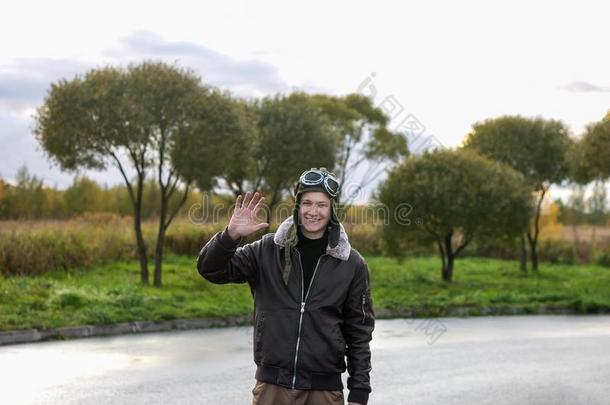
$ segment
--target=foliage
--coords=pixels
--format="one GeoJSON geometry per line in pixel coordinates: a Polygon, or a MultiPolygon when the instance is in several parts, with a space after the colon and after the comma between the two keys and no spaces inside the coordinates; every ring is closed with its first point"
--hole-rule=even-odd
{"type": "Polygon", "coordinates": [[[63,79],[53,84],[36,116],[36,137],[46,154],[64,170],[96,169],[101,171],[111,165],[118,169],[124,180],[133,209],[134,227],[140,262],[142,283],[148,283],[147,248],[141,229],[144,184],[147,175],[153,174],[159,186],[159,224],[155,257],[154,285],[161,285],[161,267],[165,232],[178,212],[178,208],[187,200],[190,187],[196,177],[199,185],[209,185],[214,173],[202,169],[203,162],[214,168],[218,168],[224,154],[214,148],[224,134],[221,130],[232,123],[218,113],[225,110],[226,103],[218,103],[225,99],[216,91],[202,84],[199,77],[192,70],[183,69],[160,62],[144,62],[140,64],[130,64],[127,68],[111,67],[92,69],[83,76],[77,76],[70,80],[63,79]],[[177,208],[169,205],[174,195],[180,195],[177,208]],[[197,142],[206,146],[196,149],[190,147],[197,142]],[[198,162],[196,174],[192,170],[194,162],[198,162]],[[135,171],[135,179],[130,173],[135,171]]]}
{"type": "Polygon", "coordinates": [[[441,255],[443,278],[450,281],[453,268],[453,260],[475,237],[480,239],[517,235],[525,229],[532,207],[532,203],[527,184],[522,175],[504,164],[484,158],[471,151],[461,150],[426,151],[423,156],[410,158],[391,172],[378,191],[378,200],[387,207],[390,214],[389,225],[384,227],[383,238],[391,253],[399,257],[404,255],[403,248],[414,240],[424,244],[436,244],[441,255]]]}
{"type": "MultiPolygon", "coordinates": [[[[551,184],[557,184],[562,182],[570,176],[570,158],[573,157],[574,143],[570,136],[568,127],[560,121],[544,119],[540,117],[532,118],[527,118],[518,116],[504,116],[475,123],[472,130],[464,140],[464,149],[473,149],[485,156],[507,164],[524,175],[529,184],[531,189],[537,196],[536,208],[532,213],[531,225],[526,234],[529,244],[533,270],[538,268],[537,244],[539,236],[539,226],[541,206],[544,198],[551,184]]],[[[522,270],[525,270],[525,261],[522,261],[522,270]]],[[[521,255],[525,259],[525,250],[521,255]]]]}

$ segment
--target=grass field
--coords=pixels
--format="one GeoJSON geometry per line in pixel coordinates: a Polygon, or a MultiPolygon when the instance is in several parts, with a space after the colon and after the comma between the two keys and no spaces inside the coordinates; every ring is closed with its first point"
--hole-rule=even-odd
{"type": "MultiPolygon", "coordinates": [[[[195,257],[168,256],[164,268],[164,287],[140,286],[137,261],[121,262],[68,271],[55,272],[37,276],[0,278],[0,331],[33,328],[39,329],[88,324],[106,324],[138,320],[155,321],[250,314],[252,307],[252,300],[248,286],[244,284],[215,285],[200,277],[195,268],[195,257]]],[[[489,259],[471,258],[457,260],[453,283],[448,285],[440,280],[439,261],[436,257],[415,258],[406,260],[401,264],[390,258],[366,256],[370,269],[374,309],[418,316],[438,316],[455,307],[467,307],[470,314],[484,313],[486,308],[497,309],[520,307],[527,312],[535,312],[540,304],[548,308],[565,308],[581,313],[610,312],[610,269],[596,266],[541,265],[539,274],[521,274],[516,262],[489,259]]]]}

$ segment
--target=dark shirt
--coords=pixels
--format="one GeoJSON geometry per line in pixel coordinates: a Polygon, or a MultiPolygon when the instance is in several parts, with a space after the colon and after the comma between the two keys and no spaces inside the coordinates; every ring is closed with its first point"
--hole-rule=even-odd
{"type": "Polygon", "coordinates": [[[305,298],[315,270],[319,257],[326,252],[328,241],[328,227],[323,236],[318,239],[309,239],[302,234],[299,226],[298,231],[298,243],[296,247],[299,252],[303,269],[303,276],[304,283],[303,298],[305,298]]]}

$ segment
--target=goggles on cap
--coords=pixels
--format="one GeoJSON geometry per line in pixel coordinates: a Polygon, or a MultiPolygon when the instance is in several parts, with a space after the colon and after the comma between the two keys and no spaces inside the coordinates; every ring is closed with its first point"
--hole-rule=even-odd
{"type": "Polygon", "coordinates": [[[323,185],[324,188],[329,195],[334,198],[338,195],[339,189],[339,183],[335,176],[329,173],[324,167],[318,169],[314,168],[308,170],[302,173],[299,180],[300,184],[304,186],[308,186],[323,185]]]}

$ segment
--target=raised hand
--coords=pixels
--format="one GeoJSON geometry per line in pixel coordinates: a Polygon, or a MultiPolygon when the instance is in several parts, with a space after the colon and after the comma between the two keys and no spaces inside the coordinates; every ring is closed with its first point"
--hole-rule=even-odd
{"type": "Polygon", "coordinates": [[[228,225],[228,232],[230,237],[234,240],[247,236],[261,229],[268,227],[268,222],[256,223],[256,216],[260,209],[264,198],[256,191],[252,197],[251,192],[247,192],[242,202],[242,195],[238,196],[235,203],[235,209],[228,225]]]}

